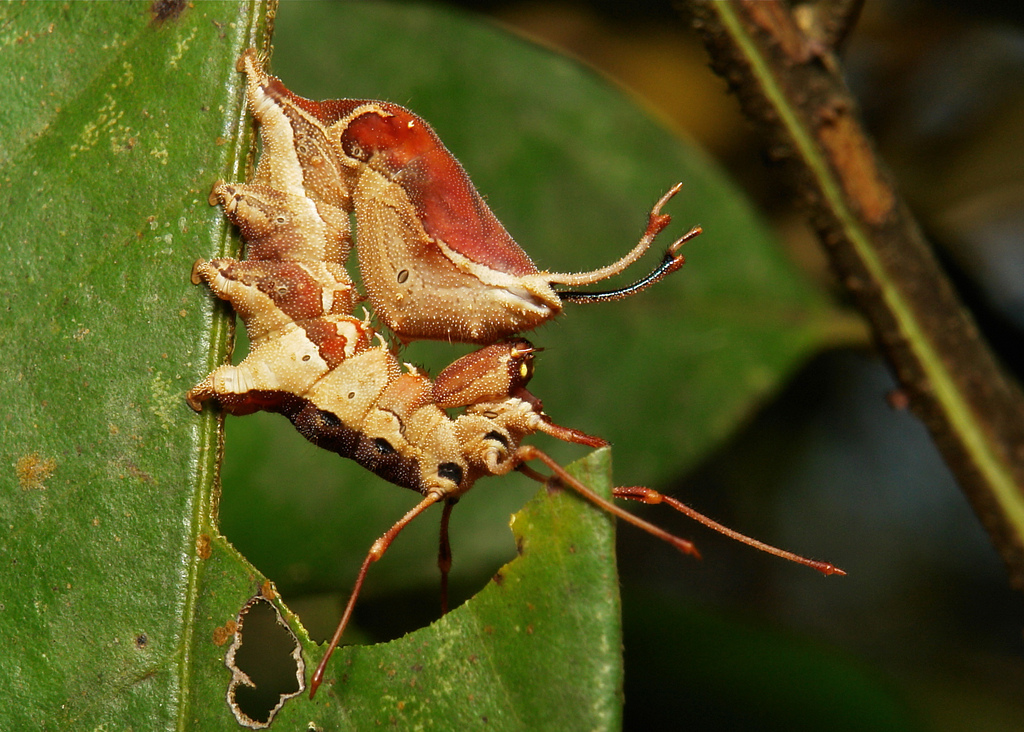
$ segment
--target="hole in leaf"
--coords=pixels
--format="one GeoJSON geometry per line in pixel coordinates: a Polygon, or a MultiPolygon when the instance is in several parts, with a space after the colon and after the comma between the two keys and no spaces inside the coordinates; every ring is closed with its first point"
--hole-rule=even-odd
{"type": "Polygon", "coordinates": [[[252,729],[262,729],[269,726],[274,716],[287,700],[301,693],[305,689],[304,675],[305,669],[298,640],[284,621],[275,606],[261,595],[255,595],[239,611],[234,639],[225,658],[225,664],[233,673],[228,689],[228,702],[238,723],[252,729]]]}

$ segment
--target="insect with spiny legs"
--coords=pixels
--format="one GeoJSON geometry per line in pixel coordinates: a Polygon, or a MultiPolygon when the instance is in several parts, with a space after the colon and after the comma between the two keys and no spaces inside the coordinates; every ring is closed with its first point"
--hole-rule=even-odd
{"type": "MultiPolygon", "coordinates": [[[[368,570],[405,526],[434,503],[443,503],[439,557],[443,610],[447,607],[448,529],[453,504],[480,478],[518,470],[542,482],[550,480],[526,465],[533,460],[545,464],[557,479],[608,512],[696,556],[694,544],[661,530],[591,491],[538,448],[521,442],[538,431],[581,446],[602,447],[606,441],[553,422],[527,388],[537,348],[517,335],[556,316],[565,302],[602,302],[635,294],[682,267],[681,245],[701,232],[696,227],[672,244],[656,270],[629,287],[601,293],[557,291],[552,285],[582,286],[609,278],[635,263],[670,221],[660,210],[681,187],[675,186],[655,204],[640,242],[620,261],[592,272],[573,275],[540,271],[500,225],[458,163],[425,122],[396,104],[359,100],[315,102],[298,97],[263,72],[255,51],[247,51],[238,64],[247,77],[247,101],[260,126],[264,149],[251,182],[241,184],[216,183],[210,198],[239,229],[248,249],[246,261],[227,258],[196,262],[192,281],[204,281],[243,318],[250,338],[250,353],[237,365],[223,364],[187,393],[189,404],[199,411],[207,399],[238,416],[261,410],[284,414],[310,442],[354,460],[389,481],[419,492],[423,498],[374,543],[360,570],[341,621],[311,681],[311,697],[322,682],[326,665],[348,622],[368,570]],[[352,247],[349,212],[356,218],[358,268],[376,317],[403,342],[428,339],[476,343],[483,347],[453,362],[434,379],[403,364],[368,321],[352,315],[359,296],[343,265],[352,247]]],[[[666,504],[735,539],[828,574],[843,574],[837,568],[770,547],[717,524],[670,497],[644,487],[614,488],[614,498],[666,504]]]]}

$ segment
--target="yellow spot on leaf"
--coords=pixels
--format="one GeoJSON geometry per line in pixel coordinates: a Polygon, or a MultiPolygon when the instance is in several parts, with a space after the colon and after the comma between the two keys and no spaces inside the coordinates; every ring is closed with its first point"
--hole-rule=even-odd
{"type": "Polygon", "coordinates": [[[15,469],[19,483],[23,490],[45,490],[46,486],[44,482],[52,475],[56,467],[56,461],[50,458],[43,459],[38,453],[31,453],[18,459],[15,464],[15,469]]]}

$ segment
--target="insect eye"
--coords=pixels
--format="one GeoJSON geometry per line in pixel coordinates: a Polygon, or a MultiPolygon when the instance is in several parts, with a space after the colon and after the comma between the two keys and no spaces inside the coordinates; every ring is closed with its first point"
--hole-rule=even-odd
{"type": "Polygon", "coordinates": [[[511,379],[518,382],[517,386],[525,386],[531,379],[534,373],[533,355],[537,350],[527,341],[523,340],[515,343],[510,353],[509,370],[509,375],[511,379]]]}
{"type": "Polygon", "coordinates": [[[438,476],[445,479],[450,480],[456,484],[461,484],[463,477],[463,470],[457,463],[443,463],[438,466],[438,476]]]}
{"type": "Polygon", "coordinates": [[[396,452],[395,448],[384,438],[376,438],[373,443],[380,454],[392,454],[396,452]]]}

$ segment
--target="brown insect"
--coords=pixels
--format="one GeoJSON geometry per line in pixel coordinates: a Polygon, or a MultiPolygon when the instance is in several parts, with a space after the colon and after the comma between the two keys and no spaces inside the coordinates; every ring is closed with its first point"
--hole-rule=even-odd
{"type": "MultiPolygon", "coordinates": [[[[660,209],[680,188],[676,186],[654,205],[640,243],[622,260],[594,272],[577,275],[540,272],[494,217],[458,163],[423,120],[392,103],[352,100],[314,102],[292,95],[278,80],[263,73],[253,50],[238,61],[247,78],[247,102],[261,126],[263,154],[249,184],[216,183],[210,197],[240,229],[249,253],[245,262],[227,258],[194,264],[193,282],[205,281],[219,298],[229,301],[246,324],[252,347],[238,366],[223,364],[187,393],[189,404],[198,411],[210,399],[234,415],[263,410],[284,414],[310,442],[354,460],[385,479],[418,492],[423,499],[375,542],[363,563],[341,621],[311,681],[311,697],[322,681],[325,667],[346,626],[368,570],[407,524],[434,503],[443,503],[439,557],[444,611],[451,558],[447,529],[454,504],[479,478],[519,470],[542,482],[550,480],[525,464],[536,459],[548,466],[556,478],[608,512],[696,556],[694,544],[659,529],[591,491],[540,450],[521,441],[537,432],[591,447],[606,446],[606,441],[554,423],[527,389],[536,350],[528,340],[510,337],[556,316],[564,302],[595,302],[633,295],[682,266],[678,247],[701,231],[693,229],[669,247],[660,266],[632,286],[605,293],[559,293],[551,285],[577,286],[601,281],[633,264],[670,220],[660,209]],[[359,297],[343,266],[352,246],[347,214],[355,213],[360,273],[376,316],[404,342],[421,338],[486,344],[448,366],[434,380],[401,361],[368,321],[352,315],[359,297]]],[[[809,560],[766,545],[717,524],[670,497],[644,487],[614,488],[614,497],[668,505],[739,541],[829,574],[845,574],[831,564],[809,560]]]]}
{"type": "Polygon", "coordinates": [[[254,50],[242,55],[237,67],[247,75],[247,102],[261,126],[264,152],[251,185],[272,188],[287,196],[306,196],[313,202],[331,236],[348,238],[348,211],[354,212],[359,234],[358,262],[361,278],[377,319],[404,342],[426,339],[486,344],[532,329],[560,313],[563,302],[599,302],[633,295],[683,266],[678,247],[701,232],[697,227],[669,247],[659,267],[631,286],[607,293],[555,292],[553,284],[576,287],[593,284],[622,272],[641,257],[670,218],[660,214],[661,206],[682,187],[677,185],[654,207],[647,230],[635,248],[617,262],[591,272],[572,274],[539,271],[493,214],[456,160],[425,121],[402,107],[386,102],[348,99],[316,102],[293,95],[279,80],[264,73],[254,50]]]}

